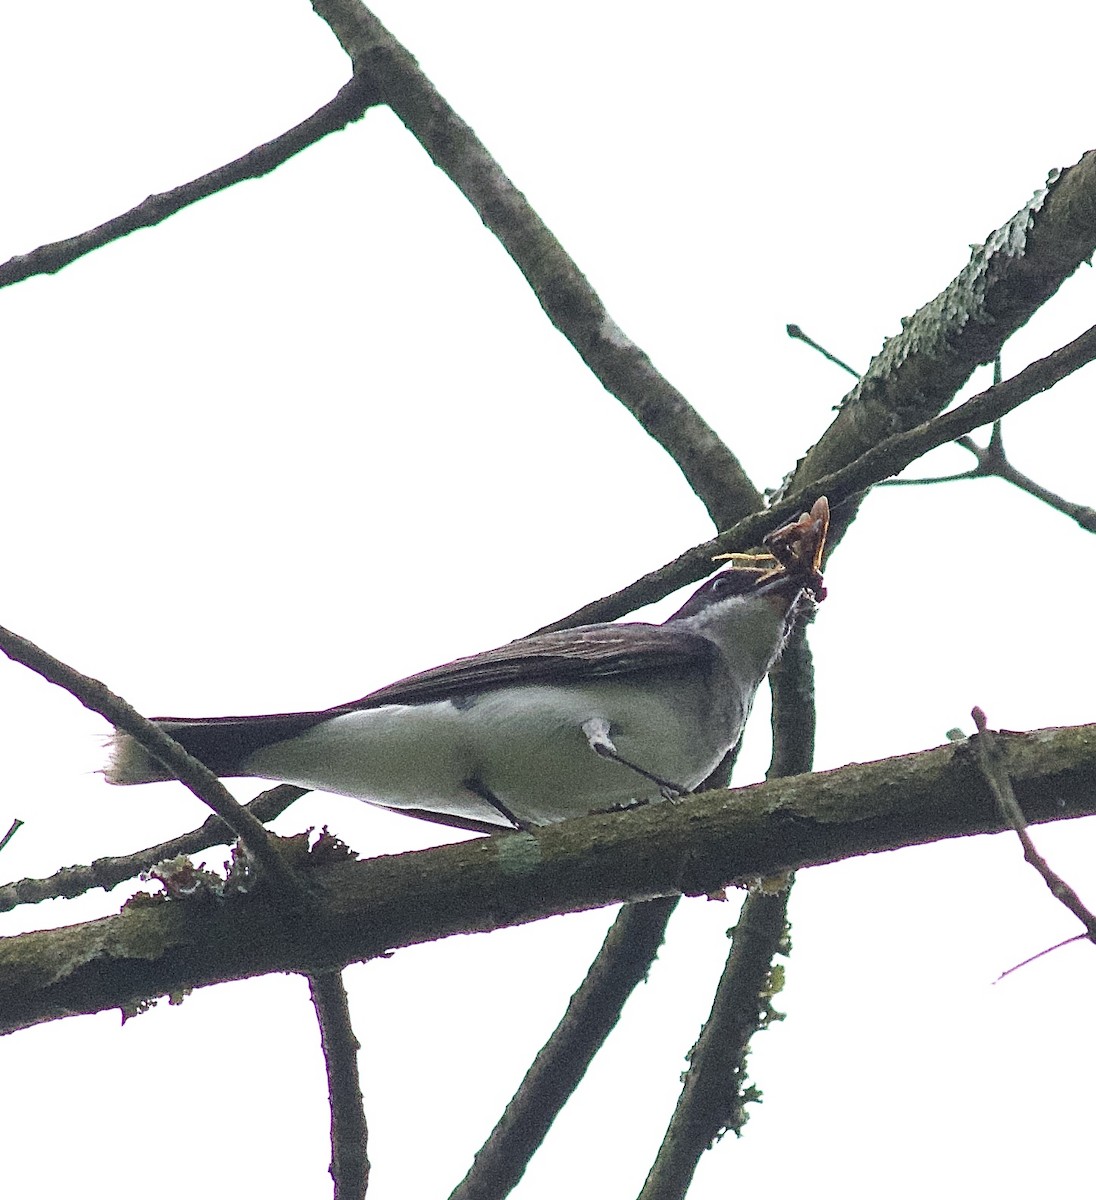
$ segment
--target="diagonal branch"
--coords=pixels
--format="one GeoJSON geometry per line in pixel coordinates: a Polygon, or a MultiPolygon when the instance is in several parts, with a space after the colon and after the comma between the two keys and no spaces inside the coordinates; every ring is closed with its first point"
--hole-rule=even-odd
{"type": "Polygon", "coordinates": [[[860,372],[855,369],[832,353],[805,333],[797,324],[789,323],[786,327],[786,332],[789,337],[803,342],[815,350],[826,359],[857,379],[860,379],[860,372]]]}
{"type": "Polygon", "coordinates": [[[985,714],[979,706],[971,711],[978,732],[974,740],[979,765],[994,796],[1000,813],[1006,824],[1016,832],[1021,843],[1025,859],[1039,874],[1051,892],[1085,927],[1088,939],[1096,943],[1096,916],[1085,905],[1075,890],[1053,870],[1037,850],[1027,830],[1027,820],[1017,800],[1007,768],[1003,765],[996,734],[988,729],[985,714]]]}
{"type": "Polygon", "coordinates": [[[645,977],[663,939],[666,926],[679,900],[676,896],[623,906],[579,989],[575,992],[561,1021],[534,1060],[497,1125],[475,1157],[473,1166],[451,1195],[449,1200],[498,1200],[514,1189],[557,1115],[583,1078],[591,1061],[617,1023],[626,1000],[645,977]]]}
{"type": "Polygon", "coordinates": [[[300,124],[235,160],[172,190],[147,197],[142,203],[102,224],[75,236],[41,246],[27,254],[16,256],[0,265],[0,288],[37,275],[55,273],[84,255],[139,229],[152,227],[190,205],[246,179],[261,177],[325,136],[357,120],[379,100],[369,81],[353,77],[331,100],[300,124]]]}
{"type": "Polygon", "coordinates": [[[9,843],[24,823],[20,818],[14,818],[7,831],[0,840],[0,850],[3,850],[9,843]]]}
{"type": "Polygon", "coordinates": [[[268,837],[266,830],[256,817],[236,801],[217,777],[156,725],[148,720],[99,681],[77,671],[26,639],[0,626],[0,651],[66,691],[87,708],[103,716],[117,728],[133,736],[141,746],[162,763],[200,800],[213,810],[240,840],[252,858],[263,870],[271,886],[272,893],[282,905],[296,906],[302,898],[298,882],[268,837]]]}
{"type": "Polygon", "coordinates": [[[720,529],[759,506],[761,498],[735,456],[683,396],[657,371],[646,354],[620,330],[579,268],[466,123],[452,109],[420,69],[414,58],[358,0],[312,0],[314,10],[331,28],[352,61],[355,74],[369,80],[437,164],[465,196],[488,229],[494,233],[528,281],[549,319],[573,346],[599,381],[672,457],[720,529]]]}

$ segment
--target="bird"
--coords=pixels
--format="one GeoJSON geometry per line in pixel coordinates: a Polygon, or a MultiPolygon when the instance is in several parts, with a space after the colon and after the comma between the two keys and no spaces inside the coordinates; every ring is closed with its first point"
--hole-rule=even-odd
{"type": "MultiPolygon", "coordinates": [[[[821,496],[807,513],[767,535],[764,556],[730,555],[734,563],[709,579],[664,623],[610,622],[539,633],[405,677],[357,700],[320,711],[209,718],[161,717],[154,722],[221,778],[254,777],[344,795],[426,819],[477,831],[526,830],[593,812],[607,812],[689,795],[738,743],[756,693],[801,615],[825,597],[820,568],[829,524],[829,502],[821,496]]],[[[173,779],[173,774],[131,736],[118,730],[111,739],[104,777],[111,784],[126,785],[173,779]]]]}

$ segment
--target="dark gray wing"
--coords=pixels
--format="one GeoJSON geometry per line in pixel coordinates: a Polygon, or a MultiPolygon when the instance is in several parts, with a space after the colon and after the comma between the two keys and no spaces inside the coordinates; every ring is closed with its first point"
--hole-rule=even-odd
{"type": "Polygon", "coordinates": [[[358,700],[326,711],[326,716],[389,704],[421,703],[456,698],[517,683],[580,681],[639,674],[666,669],[704,668],[715,662],[719,651],[709,639],[682,629],[638,623],[609,623],[533,635],[487,651],[420,672],[379,689],[358,700]]]}
{"type": "MultiPolygon", "coordinates": [[[[571,630],[534,635],[479,654],[427,670],[381,688],[360,699],[321,711],[210,718],[154,718],[167,732],[220,776],[240,775],[247,757],[262,747],[291,738],[333,717],[386,704],[409,704],[460,698],[518,682],[575,682],[638,674],[665,669],[704,669],[715,664],[719,656],[714,644],[704,637],[674,627],[635,623],[590,625],[571,630]]],[[[141,781],[172,776],[148,760],[141,781]]]]}

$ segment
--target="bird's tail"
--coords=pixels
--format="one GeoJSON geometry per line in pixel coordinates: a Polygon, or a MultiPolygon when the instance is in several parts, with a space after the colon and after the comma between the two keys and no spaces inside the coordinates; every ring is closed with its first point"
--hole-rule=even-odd
{"type": "MultiPolygon", "coordinates": [[[[155,718],[154,722],[219,777],[242,777],[251,774],[246,768],[246,758],[261,748],[296,736],[327,717],[326,712],[214,718],[155,718]]],[[[117,731],[108,743],[108,762],[102,773],[108,782],[117,786],[175,779],[174,775],[129,734],[117,731]]]]}

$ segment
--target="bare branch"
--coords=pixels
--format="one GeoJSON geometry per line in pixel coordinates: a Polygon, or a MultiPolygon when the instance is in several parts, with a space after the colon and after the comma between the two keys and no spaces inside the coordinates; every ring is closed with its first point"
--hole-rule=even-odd
{"type": "Polygon", "coordinates": [[[668,452],[720,528],[758,507],[762,500],[737,459],[680,392],[657,371],[646,354],[623,333],[581,271],[470,128],[441,97],[410,54],[366,8],[355,0],[313,0],[313,8],[330,26],[353,63],[355,74],[367,78],[437,164],[463,193],[488,229],[498,238],[529,283],[550,320],[568,340],[603,386],[626,407],[648,434],[668,452]]]}
{"type": "Polygon", "coordinates": [[[802,341],[820,354],[829,361],[840,367],[856,379],[860,379],[860,373],[810,337],[796,324],[788,324],[785,329],[789,337],[802,341]]]}
{"type": "Polygon", "coordinates": [[[1000,754],[996,735],[988,729],[985,714],[981,708],[974,707],[972,714],[978,733],[973,740],[979,765],[991,789],[1000,812],[1007,825],[1017,833],[1023,849],[1025,859],[1040,875],[1053,895],[1085,926],[1089,940],[1096,942],[1096,917],[1084,904],[1074,889],[1061,878],[1038,852],[1027,830],[1027,820],[1017,800],[1009,774],[1000,754]]]}
{"type": "Polygon", "coordinates": [[[309,986],[319,1025],[330,1096],[332,1158],[330,1170],[335,1185],[334,1200],[358,1200],[366,1195],[369,1173],[367,1150],[367,1129],[358,1071],[358,1053],[361,1048],[352,1028],[347,995],[341,972],[333,971],[309,976],[309,986]]]}
{"type": "Polygon", "coordinates": [[[20,819],[14,818],[8,830],[0,841],[0,852],[7,846],[19,829],[25,823],[20,819]]]}
{"type": "MultiPolygon", "coordinates": [[[[213,903],[173,901],[134,903],[115,917],[0,940],[0,1033],[68,1015],[128,1007],[150,997],[274,971],[314,973],[448,935],[516,925],[558,913],[677,894],[706,895],[739,879],[770,875],[866,853],[1007,828],[991,803],[970,743],[960,742],[901,758],[695,796],[683,803],[654,805],[624,813],[583,817],[528,833],[507,834],[396,856],[318,864],[308,874],[315,901],[300,921],[287,921],[267,889],[213,903]]],[[[997,735],[1004,764],[1028,819],[1034,823],[1096,813],[1096,726],[997,735]]]]}
{"type": "Polygon", "coordinates": [[[883,479],[896,474],[928,451],[995,420],[1050,387],[1096,357],[1096,325],[1065,346],[1026,367],[1023,371],[924,424],[884,440],[843,468],[818,479],[773,504],[769,509],[752,513],[716,537],[691,548],[667,564],[614,593],[581,608],[543,629],[548,630],[617,618],[710,574],[714,555],[758,546],[765,534],[809,508],[820,495],[827,495],[836,519],[840,519],[840,505],[883,479]]]}
{"type": "Polygon", "coordinates": [[[973,469],[968,471],[939,476],[910,479],[893,478],[881,481],[878,486],[915,486],[962,481],[978,477],[973,469]]]}
{"type": "Polygon", "coordinates": [[[0,626],[0,651],[66,691],[81,703],[136,739],[141,746],[162,763],[200,800],[215,812],[241,841],[253,859],[264,871],[274,894],[282,904],[295,905],[301,898],[299,885],[285,863],[269,840],[266,830],[256,817],[234,799],[218,778],[156,725],[149,721],[99,681],[82,674],[29,641],[0,626]]]}
{"type": "Polygon", "coordinates": [[[139,229],[152,227],[190,205],[246,179],[261,177],[325,136],[360,118],[368,108],[378,103],[379,99],[367,80],[354,78],[341,88],[334,98],[304,121],[270,141],[259,146],[237,159],[170,191],[149,196],[141,204],[98,226],[70,238],[41,246],[26,254],[13,257],[0,265],[0,288],[40,274],[53,274],[88,253],[139,229]]]}
{"type": "Polygon", "coordinates": [[[1004,971],[994,980],[995,984],[1012,974],[1043,957],[1063,948],[1067,945],[1081,941],[1089,940],[1087,934],[1079,934],[1069,938],[1065,939],[1032,955],[1004,971]]]}
{"type": "Polygon", "coordinates": [[[1000,422],[996,422],[988,446],[980,447],[969,438],[958,439],[959,443],[976,457],[978,464],[963,477],[972,478],[994,477],[1008,482],[1054,509],[1073,519],[1086,531],[1096,534],[1096,509],[1067,500],[1039,484],[1013,466],[1006,456],[1000,422]]]}
{"type": "MultiPolygon", "coordinates": [[[[200,827],[169,840],[124,856],[108,856],[97,859],[87,866],[79,865],[63,868],[46,878],[28,878],[0,886],[0,912],[6,912],[19,906],[56,898],[71,898],[95,888],[110,889],[161,862],[182,855],[191,856],[232,839],[233,833],[219,816],[211,815],[200,827]]],[[[244,807],[261,822],[271,821],[305,793],[305,789],[287,785],[279,785],[261,793],[244,807]]]]}
{"type": "Polygon", "coordinates": [[[475,1157],[473,1166],[451,1195],[449,1200],[495,1200],[508,1194],[515,1187],[559,1112],[583,1077],[591,1061],[617,1023],[625,1002],[646,975],[663,939],[666,926],[679,898],[666,897],[622,908],[579,989],[575,992],[561,1021],[534,1060],[496,1127],[475,1157]]]}

